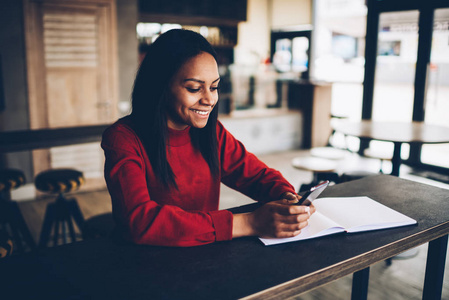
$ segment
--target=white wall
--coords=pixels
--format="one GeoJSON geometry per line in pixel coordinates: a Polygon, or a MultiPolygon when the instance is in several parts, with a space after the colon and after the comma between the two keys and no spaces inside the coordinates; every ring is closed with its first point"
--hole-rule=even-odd
{"type": "Polygon", "coordinates": [[[270,33],[270,25],[268,21],[269,17],[268,4],[269,0],[248,0],[247,5],[247,22],[241,22],[238,26],[238,43],[234,50],[234,59],[236,64],[245,65],[251,65],[258,64],[264,58],[269,56],[269,47],[270,41],[269,37],[270,33]]]}
{"type": "Polygon", "coordinates": [[[283,27],[312,24],[312,0],[272,0],[272,29],[278,29],[283,27]]]}
{"type": "Polygon", "coordinates": [[[234,51],[234,60],[236,64],[243,65],[256,65],[260,63],[262,59],[269,57],[270,49],[270,35],[271,29],[278,29],[292,26],[303,25],[312,23],[312,0],[248,0],[247,15],[247,22],[241,22],[238,26],[238,43],[234,51]]]}

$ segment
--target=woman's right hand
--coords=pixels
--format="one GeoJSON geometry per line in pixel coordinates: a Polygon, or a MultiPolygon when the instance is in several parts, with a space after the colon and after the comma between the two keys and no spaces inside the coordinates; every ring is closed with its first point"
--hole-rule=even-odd
{"type": "Polygon", "coordinates": [[[302,229],[306,227],[311,214],[315,212],[315,208],[312,206],[304,206],[292,205],[292,201],[285,199],[274,201],[265,204],[253,212],[245,214],[234,214],[233,237],[256,235],[256,236],[268,238],[281,238],[292,237],[298,235],[302,229]]]}

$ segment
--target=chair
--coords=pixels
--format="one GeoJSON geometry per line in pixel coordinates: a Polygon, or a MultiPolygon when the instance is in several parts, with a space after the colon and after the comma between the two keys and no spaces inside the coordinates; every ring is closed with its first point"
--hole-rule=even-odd
{"type": "Polygon", "coordinates": [[[39,241],[39,247],[46,247],[51,236],[53,226],[53,246],[57,246],[60,236],[64,244],[67,243],[67,228],[72,242],[76,241],[76,233],[72,221],[73,220],[81,232],[84,225],[84,218],[75,198],[67,199],[63,194],[77,190],[83,184],[84,180],[83,173],[73,169],[52,169],[38,174],[35,179],[35,185],[37,189],[43,192],[57,194],[56,200],[52,203],[48,203],[46,210],[39,241]]]}
{"type": "Polygon", "coordinates": [[[297,157],[292,160],[292,166],[295,168],[312,172],[313,174],[313,178],[311,182],[307,184],[302,184],[299,188],[299,192],[307,190],[316,185],[320,182],[325,180],[329,180],[330,182],[339,183],[339,175],[337,172],[338,162],[334,160],[327,159],[315,157],[297,157]]]}
{"type": "MultiPolygon", "coordinates": [[[[339,146],[336,136],[337,131],[333,128],[328,138],[326,146],[320,147],[315,147],[311,148],[310,152],[311,156],[323,158],[327,159],[336,160],[344,159],[347,153],[346,136],[343,136],[343,142],[339,146]]],[[[331,115],[331,122],[338,119],[345,119],[348,117],[343,117],[331,115]]]]}
{"type": "Polygon", "coordinates": [[[4,169],[0,171],[0,227],[2,227],[5,235],[8,234],[11,238],[15,247],[20,254],[28,250],[32,250],[36,249],[36,244],[23,217],[23,216],[17,202],[11,200],[11,191],[21,186],[25,183],[25,178],[24,174],[21,170],[13,169],[4,169]]]}

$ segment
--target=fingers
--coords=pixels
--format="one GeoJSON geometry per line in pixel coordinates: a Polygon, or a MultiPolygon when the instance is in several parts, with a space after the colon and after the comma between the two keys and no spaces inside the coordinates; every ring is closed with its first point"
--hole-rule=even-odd
{"type": "Polygon", "coordinates": [[[273,235],[278,238],[292,237],[297,235],[301,233],[301,230],[305,228],[308,224],[308,223],[307,219],[306,221],[298,223],[299,224],[284,224],[283,226],[279,226],[273,235]]]}
{"type": "Polygon", "coordinates": [[[276,212],[283,215],[292,215],[308,213],[310,210],[310,208],[306,206],[293,205],[289,204],[279,203],[278,204],[276,207],[276,212]]]}
{"type": "Polygon", "coordinates": [[[302,229],[306,227],[311,214],[316,209],[306,206],[292,205],[286,203],[287,199],[284,199],[267,203],[253,212],[250,224],[255,235],[266,237],[289,237],[298,235],[302,229]]]}
{"type": "Polygon", "coordinates": [[[278,217],[280,222],[287,224],[297,224],[308,220],[309,219],[309,215],[307,214],[301,214],[297,215],[287,215],[289,216],[279,215],[278,217]]]}
{"type": "Polygon", "coordinates": [[[290,192],[287,192],[283,194],[281,198],[283,199],[290,200],[297,200],[297,195],[290,192]]]}
{"type": "Polygon", "coordinates": [[[316,209],[314,205],[313,204],[309,206],[310,208],[310,214],[312,214],[316,212],[316,209]]]}
{"type": "Polygon", "coordinates": [[[308,221],[306,220],[299,223],[293,224],[285,224],[279,229],[284,232],[288,232],[299,231],[306,227],[308,225],[308,221]]]}

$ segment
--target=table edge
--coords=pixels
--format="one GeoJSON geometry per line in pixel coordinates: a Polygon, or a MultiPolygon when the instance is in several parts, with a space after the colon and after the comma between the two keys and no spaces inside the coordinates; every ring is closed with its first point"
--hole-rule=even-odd
{"type": "Polygon", "coordinates": [[[449,221],[448,221],[414,234],[384,246],[351,258],[349,259],[314,272],[278,285],[242,298],[240,299],[283,299],[307,292],[345,276],[366,268],[378,262],[385,260],[408,250],[449,234],[449,221]]]}

